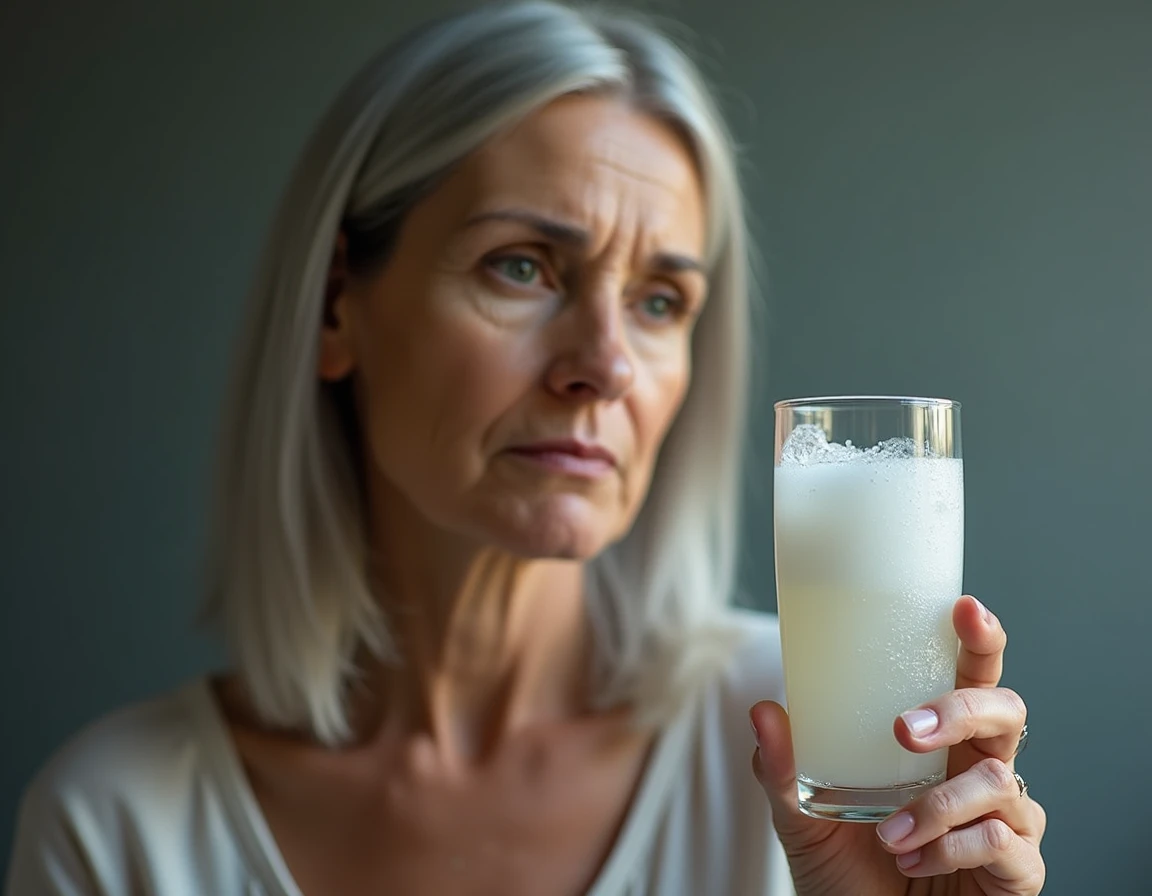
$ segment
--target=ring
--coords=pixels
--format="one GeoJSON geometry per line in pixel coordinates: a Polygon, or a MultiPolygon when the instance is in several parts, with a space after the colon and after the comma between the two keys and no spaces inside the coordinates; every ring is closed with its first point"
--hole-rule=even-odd
{"type": "Polygon", "coordinates": [[[1013,771],[1013,775],[1019,788],[1019,793],[1020,799],[1024,797],[1028,790],[1028,785],[1019,773],[1013,771]]]}
{"type": "Polygon", "coordinates": [[[1028,726],[1026,723],[1023,727],[1019,736],[1017,745],[1013,754],[1013,758],[1017,757],[1023,752],[1027,745],[1028,739],[1028,726]]]}

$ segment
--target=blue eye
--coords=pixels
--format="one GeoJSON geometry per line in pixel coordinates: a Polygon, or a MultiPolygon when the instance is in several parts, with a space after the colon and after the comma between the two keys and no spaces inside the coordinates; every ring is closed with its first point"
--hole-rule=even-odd
{"type": "Polygon", "coordinates": [[[533,259],[523,256],[509,256],[492,260],[492,267],[503,276],[515,283],[526,285],[532,284],[540,275],[540,265],[533,259]]]}

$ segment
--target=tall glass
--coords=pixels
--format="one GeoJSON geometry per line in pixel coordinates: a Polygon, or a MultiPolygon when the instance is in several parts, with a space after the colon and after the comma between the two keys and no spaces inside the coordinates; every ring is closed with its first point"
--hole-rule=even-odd
{"type": "Polygon", "coordinates": [[[959,403],[937,399],[890,397],[833,397],[782,401],[775,405],[774,523],[777,588],[786,687],[802,812],[816,817],[863,822],[879,821],[945,778],[946,750],[920,755],[902,749],[892,729],[897,715],[954,688],[958,641],[951,622],[951,608],[962,592],[963,540],[963,478],[959,403]]]}

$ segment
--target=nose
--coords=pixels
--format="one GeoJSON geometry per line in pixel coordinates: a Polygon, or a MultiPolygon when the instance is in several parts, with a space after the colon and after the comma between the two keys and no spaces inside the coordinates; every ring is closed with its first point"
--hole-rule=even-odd
{"type": "Polygon", "coordinates": [[[617,399],[627,393],[635,378],[635,365],[625,333],[622,303],[619,296],[609,296],[573,302],[556,322],[560,329],[559,348],[549,366],[546,378],[547,388],[560,399],[583,401],[609,401],[617,399]]]}

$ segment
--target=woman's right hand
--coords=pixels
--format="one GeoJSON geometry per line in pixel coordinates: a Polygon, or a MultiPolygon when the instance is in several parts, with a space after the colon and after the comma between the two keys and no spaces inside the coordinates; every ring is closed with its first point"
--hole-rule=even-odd
{"type": "Polygon", "coordinates": [[[1027,710],[1013,691],[999,687],[1006,636],[997,619],[972,597],[959,600],[952,616],[961,644],[957,670],[957,689],[916,709],[931,711],[939,720],[933,729],[916,737],[902,719],[896,722],[896,736],[903,747],[917,753],[949,748],[948,779],[878,826],[817,820],[800,813],[788,715],[779,704],[764,701],[752,707],[751,718],[759,746],[752,765],[771,803],[777,832],[788,856],[798,896],[889,896],[915,893],[919,896],[1036,896],[1045,881],[1045,866],[1038,849],[1047,823],[1043,808],[1026,794],[1014,773],[1013,762],[1027,710]]]}

